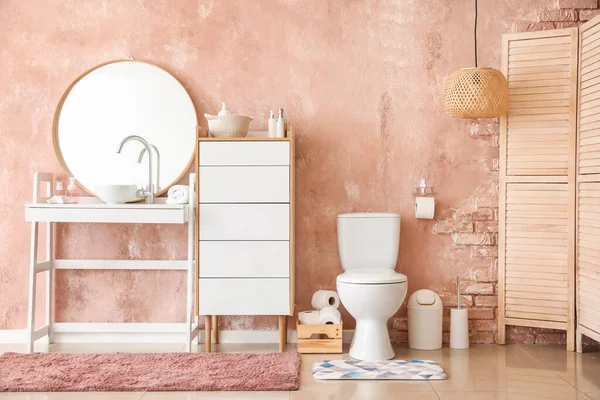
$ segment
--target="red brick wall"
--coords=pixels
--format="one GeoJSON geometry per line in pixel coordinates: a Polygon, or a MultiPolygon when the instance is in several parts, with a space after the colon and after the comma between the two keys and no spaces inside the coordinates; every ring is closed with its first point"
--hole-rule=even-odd
{"type": "MultiPolygon", "coordinates": [[[[495,119],[473,120],[466,133],[474,140],[481,141],[483,146],[493,147],[494,153],[488,181],[477,189],[479,194],[465,201],[465,205],[451,211],[452,215],[445,219],[436,220],[433,226],[433,233],[437,235],[450,235],[452,246],[470,248],[472,257],[478,260],[479,268],[467,271],[460,279],[464,295],[461,299],[461,303],[469,308],[469,323],[471,344],[486,344],[495,343],[497,339],[497,310],[498,250],[497,244],[498,228],[498,181],[499,121],[495,119]]],[[[534,31],[565,28],[576,26],[600,14],[598,0],[554,0],[554,8],[538,11],[537,21],[515,21],[513,28],[514,32],[534,31]]],[[[507,326],[507,343],[540,344],[566,344],[566,335],[563,331],[507,326]]],[[[407,342],[407,317],[394,318],[391,331],[394,341],[407,342]]],[[[457,306],[456,293],[440,293],[445,307],[457,306]]],[[[449,339],[449,310],[444,310],[443,339],[446,344],[449,339]]],[[[587,339],[584,343],[593,343],[587,339]]]]}
{"type": "Polygon", "coordinates": [[[577,26],[583,22],[587,21],[600,14],[598,0],[554,0],[555,8],[541,11],[538,13],[538,17],[536,21],[516,21],[513,30],[516,32],[537,31],[542,30],[566,28],[577,26]]]}

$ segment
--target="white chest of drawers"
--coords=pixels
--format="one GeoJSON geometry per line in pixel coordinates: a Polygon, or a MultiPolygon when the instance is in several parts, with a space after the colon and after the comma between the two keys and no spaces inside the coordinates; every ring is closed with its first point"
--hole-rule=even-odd
{"type": "Polygon", "coordinates": [[[280,345],[282,350],[287,334],[287,316],[292,315],[294,305],[294,137],[279,139],[250,137],[239,139],[200,138],[198,144],[198,245],[198,315],[205,315],[206,347],[209,352],[211,341],[218,342],[217,315],[279,315],[280,345]]]}

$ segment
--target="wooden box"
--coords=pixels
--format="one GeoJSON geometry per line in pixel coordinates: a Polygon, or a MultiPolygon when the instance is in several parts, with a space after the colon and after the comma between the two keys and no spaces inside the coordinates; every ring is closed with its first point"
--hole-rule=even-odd
{"type": "Polygon", "coordinates": [[[315,324],[305,325],[297,321],[298,345],[298,353],[342,353],[342,343],[343,324],[315,324]]]}

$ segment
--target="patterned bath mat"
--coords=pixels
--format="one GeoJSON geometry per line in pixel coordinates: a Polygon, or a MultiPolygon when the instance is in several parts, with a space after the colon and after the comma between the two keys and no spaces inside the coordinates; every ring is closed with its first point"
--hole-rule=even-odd
{"type": "Polygon", "coordinates": [[[446,380],[448,376],[438,363],[430,360],[402,360],[380,361],[371,362],[356,360],[333,360],[318,362],[313,364],[313,378],[323,380],[446,380]]]}

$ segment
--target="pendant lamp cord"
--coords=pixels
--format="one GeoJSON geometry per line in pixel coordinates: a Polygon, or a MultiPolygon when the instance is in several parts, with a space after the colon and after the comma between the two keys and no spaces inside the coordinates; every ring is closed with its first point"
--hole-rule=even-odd
{"type": "Polygon", "coordinates": [[[475,0],[475,18],[474,37],[474,42],[475,46],[474,49],[475,61],[475,65],[476,69],[478,67],[477,60],[478,59],[477,54],[477,28],[478,8],[478,0],[475,0]]]}

